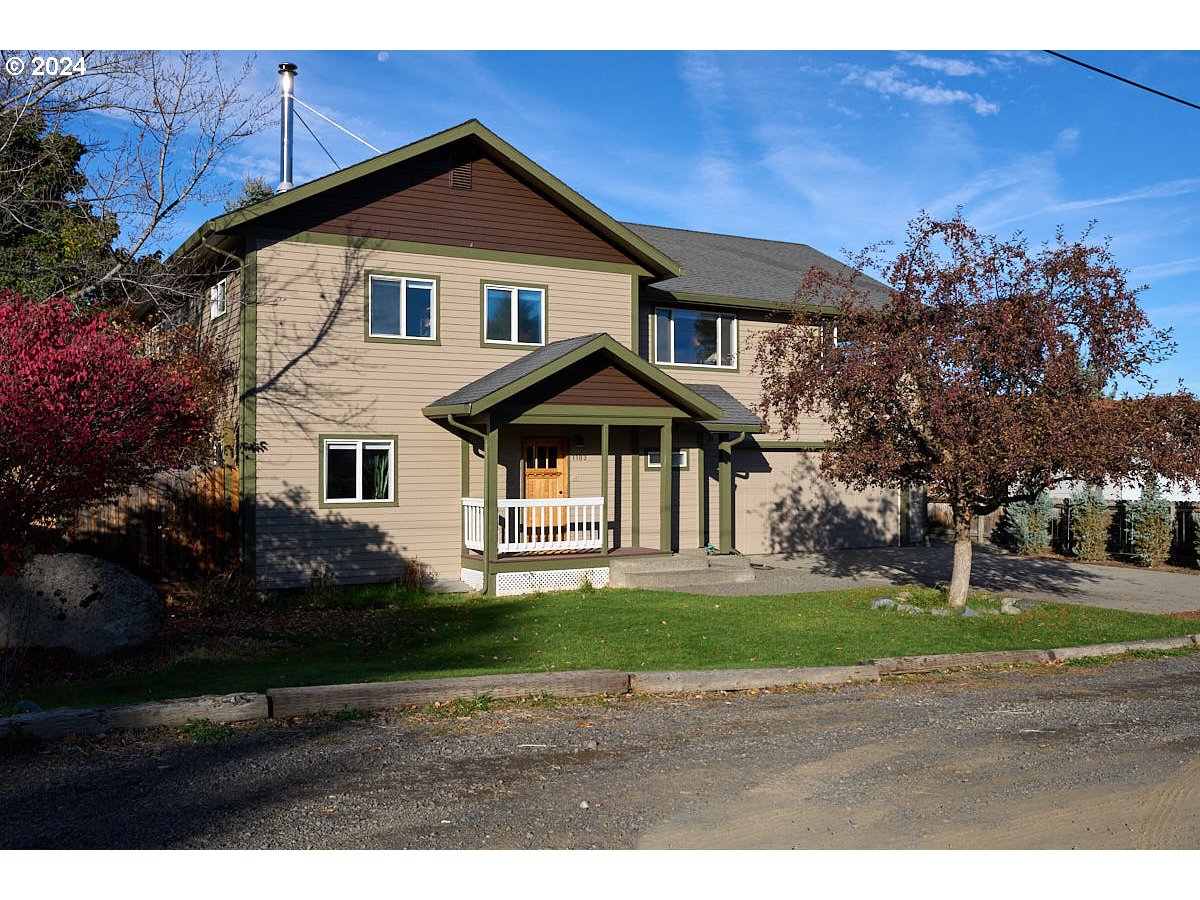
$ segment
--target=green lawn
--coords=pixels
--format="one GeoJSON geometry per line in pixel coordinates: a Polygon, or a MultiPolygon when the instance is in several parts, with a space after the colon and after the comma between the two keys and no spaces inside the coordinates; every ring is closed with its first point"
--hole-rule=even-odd
{"type": "MultiPolygon", "coordinates": [[[[181,653],[141,654],[132,660],[117,659],[73,683],[27,684],[20,695],[44,707],[104,704],[286,686],[530,671],[555,671],[599,668],[627,670],[783,667],[853,664],[870,657],[1064,646],[1184,634],[1200,630],[1198,622],[1078,606],[1047,604],[1019,616],[939,617],[870,610],[870,600],[890,592],[874,589],[767,597],[735,598],[630,590],[571,592],[496,599],[425,595],[383,608],[362,610],[388,597],[369,588],[341,594],[332,601],[355,611],[328,610],[319,627],[290,628],[250,624],[234,636],[181,653]]],[[[929,608],[939,602],[932,591],[916,590],[914,602],[929,608]]]]}

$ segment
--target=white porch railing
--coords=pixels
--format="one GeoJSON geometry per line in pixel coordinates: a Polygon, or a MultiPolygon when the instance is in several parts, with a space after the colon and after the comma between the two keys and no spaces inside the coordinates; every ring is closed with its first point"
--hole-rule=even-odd
{"type": "MultiPolygon", "coordinates": [[[[498,553],[574,550],[601,550],[606,518],[603,497],[538,500],[501,499],[497,500],[499,523],[498,553]]],[[[484,552],[484,500],[474,498],[462,498],[463,511],[464,545],[470,549],[484,552]]]]}

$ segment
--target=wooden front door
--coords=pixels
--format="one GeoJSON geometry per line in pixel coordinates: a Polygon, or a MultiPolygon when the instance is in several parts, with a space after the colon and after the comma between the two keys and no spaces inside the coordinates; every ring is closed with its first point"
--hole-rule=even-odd
{"type": "MultiPolygon", "coordinates": [[[[568,473],[568,444],[567,440],[547,439],[526,439],[524,443],[524,498],[530,500],[547,500],[564,499],[569,496],[568,473]]],[[[565,509],[547,510],[545,515],[536,517],[538,522],[553,527],[565,525],[565,509]]],[[[526,520],[532,522],[534,517],[526,520]]]]}
{"type": "Polygon", "coordinates": [[[568,486],[568,472],[567,441],[552,439],[532,439],[524,441],[524,499],[554,499],[565,498],[569,495],[568,486]]]}

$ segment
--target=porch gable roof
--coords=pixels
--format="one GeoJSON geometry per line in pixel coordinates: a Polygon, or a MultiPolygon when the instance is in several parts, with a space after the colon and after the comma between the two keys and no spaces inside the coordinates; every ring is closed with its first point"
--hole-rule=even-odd
{"type": "Polygon", "coordinates": [[[622,371],[646,386],[678,409],[699,420],[719,420],[726,417],[726,411],[708,396],[680,382],[635,354],[606,333],[595,333],[547,344],[433,402],[421,410],[426,417],[437,418],[449,415],[473,416],[481,414],[562,371],[590,357],[601,355],[622,371]]]}

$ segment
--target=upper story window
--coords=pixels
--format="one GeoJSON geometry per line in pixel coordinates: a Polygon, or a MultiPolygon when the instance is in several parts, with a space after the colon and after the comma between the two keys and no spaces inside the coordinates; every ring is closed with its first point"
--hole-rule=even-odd
{"type": "Polygon", "coordinates": [[[655,312],[655,362],[660,364],[725,368],[737,368],[737,319],[726,314],[669,308],[658,308],[655,312]]]}
{"type": "Polygon", "coordinates": [[[483,342],[487,344],[540,345],[546,342],[546,288],[538,286],[506,285],[484,283],[483,288],[483,342]]]}
{"type": "Polygon", "coordinates": [[[368,279],[367,338],[391,339],[436,342],[437,282],[436,278],[378,274],[369,274],[368,279]]]}
{"type": "Polygon", "coordinates": [[[209,291],[210,309],[210,319],[214,320],[226,314],[227,310],[227,289],[228,279],[223,279],[212,286],[209,291]]]}

